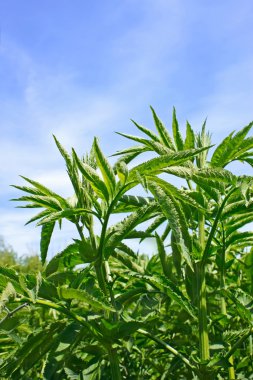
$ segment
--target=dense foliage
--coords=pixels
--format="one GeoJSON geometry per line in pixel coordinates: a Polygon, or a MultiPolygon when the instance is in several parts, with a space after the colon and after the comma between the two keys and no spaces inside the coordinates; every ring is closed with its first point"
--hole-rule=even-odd
{"type": "Polygon", "coordinates": [[[69,155],[55,137],[56,144],[65,161],[74,195],[66,199],[36,181],[23,177],[29,185],[14,187],[26,193],[15,201],[24,202],[26,207],[43,209],[28,222],[37,222],[41,227],[41,259],[43,267],[36,273],[21,274],[17,269],[4,266],[0,267],[1,309],[1,358],[0,375],[2,379],[79,379],[92,380],[125,379],[129,380],[202,379],[251,379],[253,370],[252,325],[253,293],[253,236],[249,225],[253,220],[253,201],[252,176],[237,176],[226,168],[232,162],[237,160],[253,166],[253,138],[248,136],[252,123],[236,133],[232,133],[213,149],[204,124],[200,133],[196,134],[188,122],[184,137],[180,132],[174,109],[171,134],[152,109],[156,132],[134,123],[145,137],[122,135],[138,144],[115,154],[120,157],[113,166],[104,155],[96,138],[89,154],[80,158],[74,150],[69,155]],[[64,219],[75,225],[79,237],[48,262],[47,252],[54,229],[64,219]],[[138,242],[149,238],[156,242],[156,250],[151,257],[128,243],[133,239],[138,242]],[[136,157],[140,163],[133,165],[136,157]]]}

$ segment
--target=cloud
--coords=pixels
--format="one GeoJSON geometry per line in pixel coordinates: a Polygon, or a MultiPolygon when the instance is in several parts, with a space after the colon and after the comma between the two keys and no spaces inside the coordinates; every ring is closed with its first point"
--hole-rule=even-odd
{"type": "MultiPolygon", "coordinates": [[[[17,195],[17,191],[8,187],[10,183],[24,183],[18,177],[19,173],[38,180],[65,196],[72,194],[64,162],[53,142],[52,132],[69,151],[73,145],[80,155],[88,151],[95,135],[101,137],[101,146],[107,155],[130,145],[128,141],[112,134],[114,130],[138,134],[128,119],[133,118],[153,129],[152,117],[148,109],[148,104],[154,105],[162,119],[167,120],[167,110],[175,104],[180,122],[184,125],[187,117],[195,129],[199,129],[204,119],[208,116],[207,128],[211,131],[216,142],[233,129],[238,129],[252,119],[253,82],[252,73],[253,56],[246,54],[247,44],[243,43],[235,59],[221,60],[219,54],[230,35],[235,36],[235,24],[223,25],[225,7],[219,8],[219,31],[212,27],[216,12],[205,6],[193,6],[195,2],[186,3],[174,0],[140,1],[131,0],[116,6],[110,6],[106,17],[96,8],[87,20],[87,25],[79,18],[69,31],[55,24],[53,31],[43,18],[39,24],[48,30],[36,29],[41,41],[52,32],[54,43],[51,47],[44,46],[43,54],[18,35],[5,35],[1,48],[3,67],[0,92],[2,136],[0,160],[6,163],[1,170],[1,216],[7,223],[2,222],[2,232],[22,253],[31,239],[38,246],[39,236],[38,229],[26,229],[20,224],[25,210],[13,210],[14,206],[6,200],[17,195]],[[99,29],[89,29],[97,19],[101,19],[101,25],[97,23],[99,29]],[[77,49],[84,45],[85,49],[77,49]]],[[[246,13],[241,11],[236,27],[242,28],[246,13]]],[[[239,47],[240,34],[235,45],[239,47]]],[[[54,23],[53,13],[50,22],[54,23]]],[[[231,47],[229,54],[234,53],[231,47]]]]}

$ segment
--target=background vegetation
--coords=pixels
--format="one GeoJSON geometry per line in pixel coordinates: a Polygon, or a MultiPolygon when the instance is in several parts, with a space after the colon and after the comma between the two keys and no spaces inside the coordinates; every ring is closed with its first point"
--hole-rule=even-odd
{"type": "Polygon", "coordinates": [[[66,199],[32,179],[23,177],[27,185],[15,187],[26,194],[14,201],[25,202],[25,207],[42,209],[29,221],[41,225],[41,265],[35,257],[21,262],[11,250],[2,246],[0,274],[1,300],[1,360],[0,373],[3,379],[148,379],[252,379],[252,366],[253,252],[252,248],[253,235],[249,228],[253,219],[252,176],[239,176],[226,168],[232,162],[237,160],[253,165],[253,137],[247,137],[252,124],[229,136],[216,147],[212,148],[210,135],[206,132],[205,122],[200,133],[195,133],[188,122],[185,132],[181,134],[174,109],[171,132],[167,130],[152,108],[156,132],[135,123],[137,129],[143,133],[143,137],[121,134],[138,144],[115,154],[120,157],[113,166],[104,155],[96,138],[89,154],[79,158],[74,149],[69,154],[55,137],[55,141],[64,159],[74,195],[66,199]],[[48,262],[47,251],[56,225],[61,225],[64,219],[75,225],[79,237],[48,262]],[[131,240],[153,239],[156,243],[156,252],[151,256],[132,248],[131,240]],[[112,225],[111,220],[116,214],[118,222],[112,225]],[[147,151],[152,154],[152,158],[146,156],[147,151]]]}

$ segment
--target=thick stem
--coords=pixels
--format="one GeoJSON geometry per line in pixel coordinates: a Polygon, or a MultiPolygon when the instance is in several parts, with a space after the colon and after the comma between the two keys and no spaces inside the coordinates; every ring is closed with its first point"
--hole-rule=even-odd
{"type": "MultiPolygon", "coordinates": [[[[199,338],[200,356],[201,360],[206,361],[204,360],[209,360],[210,356],[209,347],[209,343],[207,313],[206,292],[205,269],[205,265],[202,265],[201,262],[196,265],[198,284],[198,311],[199,333],[199,338]]],[[[199,242],[203,253],[205,244],[205,216],[199,212],[199,242]]]]}
{"type": "Polygon", "coordinates": [[[204,268],[200,265],[197,266],[198,284],[198,293],[199,297],[198,302],[198,311],[199,333],[200,356],[200,357],[202,361],[204,361],[209,360],[210,356],[209,347],[208,325],[207,316],[206,290],[205,273],[205,268],[204,268]]]}
{"type": "Polygon", "coordinates": [[[117,352],[117,349],[111,346],[108,347],[108,352],[110,364],[111,370],[111,379],[114,380],[120,380],[122,379],[120,371],[119,360],[117,352]]]}
{"type": "MultiPolygon", "coordinates": [[[[223,289],[225,288],[225,284],[226,268],[225,263],[226,265],[226,244],[225,233],[223,223],[222,224],[222,248],[220,253],[221,255],[221,261],[220,282],[220,288],[223,289]]],[[[230,364],[230,366],[228,369],[229,380],[235,380],[235,375],[234,362],[233,355],[231,355],[228,360],[230,364]]],[[[222,296],[221,299],[221,314],[226,315],[227,315],[226,301],[224,296],[222,296]]],[[[227,349],[231,349],[231,345],[229,345],[227,349]]]]}

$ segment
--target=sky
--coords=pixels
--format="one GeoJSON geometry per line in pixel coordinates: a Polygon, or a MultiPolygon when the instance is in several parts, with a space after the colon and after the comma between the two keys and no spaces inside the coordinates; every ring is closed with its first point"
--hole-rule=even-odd
{"type": "MultiPolygon", "coordinates": [[[[0,151],[0,213],[0,235],[20,255],[39,252],[40,228],[33,225],[23,226],[34,212],[30,210],[20,209],[9,199],[18,197],[22,194],[10,185],[23,185],[22,175],[37,180],[64,196],[72,196],[72,190],[67,177],[64,163],[53,141],[52,134],[56,135],[68,151],[74,146],[78,153],[85,153],[90,149],[94,136],[99,137],[102,149],[108,156],[118,150],[129,146],[131,142],[114,133],[115,131],[138,134],[130,118],[147,127],[154,128],[149,105],[153,106],[166,125],[171,127],[172,107],[176,107],[178,119],[183,128],[187,119],[197,132],[207,116],[207,129],[212,133],[213,143],[218,143],[230,132],[241,128],[253,120],[253,4],[252,0],[211,0],[200,1],[194,0],[101,0],[87,1],[45,0],[41,1],[0,0],[0,126],[1,130],[0,151]]],[[[50,249],[50,256],[65,248],[74,236],[70,225],[64,225],[64,230],[57,232],[50,249]]]]}

